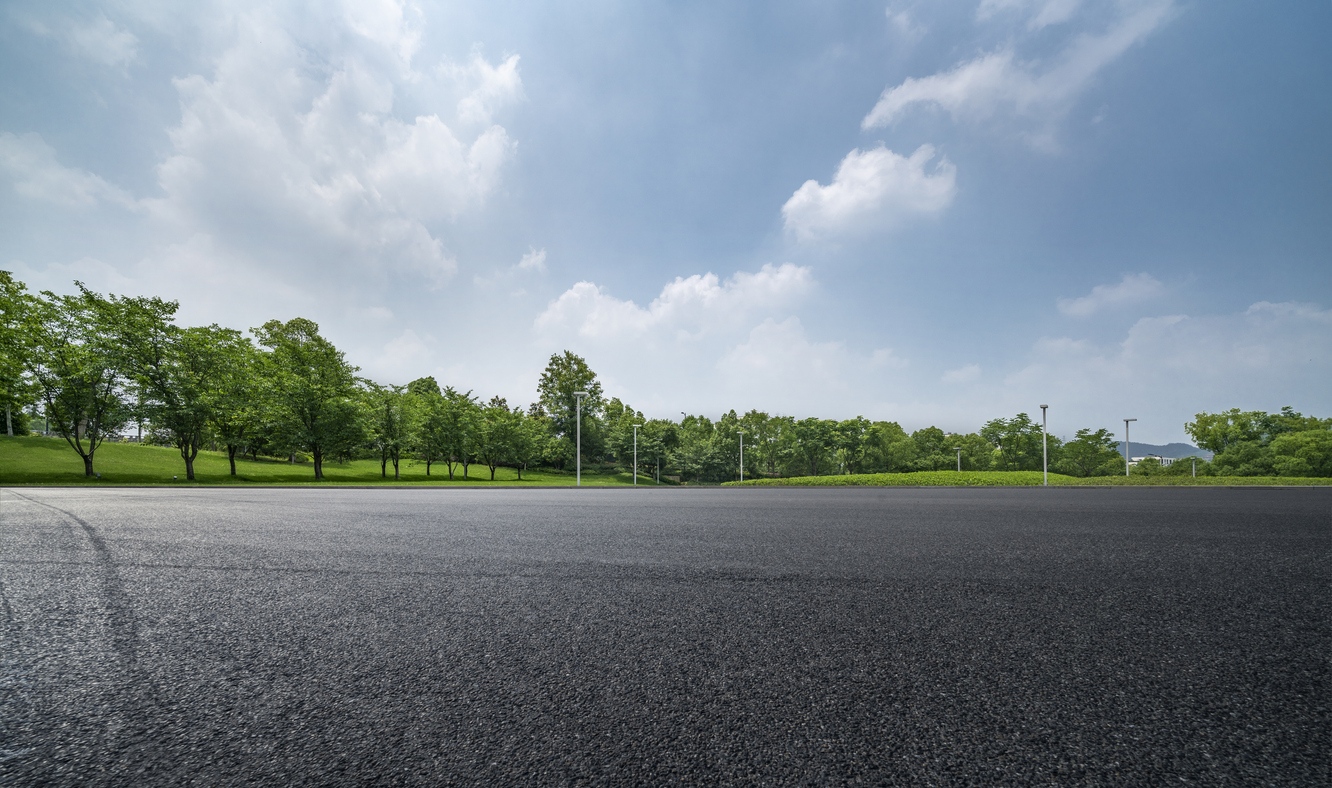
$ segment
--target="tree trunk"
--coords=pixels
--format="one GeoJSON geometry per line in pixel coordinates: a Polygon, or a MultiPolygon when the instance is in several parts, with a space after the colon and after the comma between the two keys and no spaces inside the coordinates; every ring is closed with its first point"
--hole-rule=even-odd
{"type": "Polygon", "coordinates": [[[522,481],[521,474],[523,469],[523,465],[521,463],[517,468],[518,481],[522,481]]]}
{"type": "Polygon", "coordinates": [[[322,466],[323,457],[321,449],[316,446],[312,453],[315,477],[317,481],[323,479],[322,466]]]}
{"type": "Polygon", "coordinates": [[[490,466],[490,480],[493,481],[495,480],[495,476],[496,466],[490,466]]]}
{"type": "Polygon", "coordinates": [[[13,437],[13,432],[11,412],[11,406],[8,402],[6,405],[6,427],[8,436],[13,437]]]}
{"type": "Polygon", "coordinates": [[[93,468],[93,456],[91,452],[83,456],[83,458],[85,465],[85,476],[90,477],[94,477],[95,475],[93,468]]]}
{"type": "Polygon", "coordinates": [[[432,460],[428,459],[426,461],[426,475],[429,477],[431,474],[431,468],[432,460]]]}
{"type": "Polygon", "coordinates": [[[395,481],[398,481],[400,478],[400,458],[397,454],[393,454],[392,460],[395,470],[395,481]]]}
{"type": "Polygon", "coordinates": [[[230,476],[236,476],[236,469],[235,458],[237,451],[237,446],[233,444],[228,444],[227,447],[230,465],[230,476]]]}
{"type": "Polygon", "coordinates": [[[194,469],[194,460],[197,453],[197,449],[188,453],[186,453],[184,458],[185,462],[187,479],[191,481],[195,480],[194,469]]]}
{"type": "Polygon", "coordinates": [[[387,452],[381,452],[381,479],[386,478],[386,468],[388,460],[387,452]]]}

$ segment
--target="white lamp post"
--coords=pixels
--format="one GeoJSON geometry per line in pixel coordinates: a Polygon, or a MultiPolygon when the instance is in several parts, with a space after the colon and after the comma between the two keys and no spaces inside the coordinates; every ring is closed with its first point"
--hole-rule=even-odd
{"type": "Polygon", "coordinates": [[[1046,413],[1048,405],[1043,404],[1039,406],[1042,410],[1043,451],[1043,482],[1044,486],[1048,486],[1048,452],[1047,433],[1046,426],[1047,422],[1046,413]]]}
{"type": "Polygon", "coordinates": [[[962,447],[954,447],[954,449],[957,453],[957,469],[960,474],[961,471],[961,464],[960,459],[961,455],[962,447]]]}
{"type": "Polygon", "coordinates": [[[576,405],[576,486],[581,486],[581,403],[583,398],[589,395],[587,391],[575,391],[576,405]]]}
{"type": "Polygon", "coordinates": [[[743,450],[743,440],[744,430],[741,429],[737,431],[739,435],[740,465],[740,482],[744,480],[743,450]]]}
{"type": "Polygon", "coordinates": [[[644,425],[638,424],[633,425],[634,431],[634,456],[633,479],[633,486],[636,486],[637,476],[637,430],[644,425]]]}
{"type": "Polygon", "coordinates": [[[1130,467],[1129,460],[1131,452],[1130,453],[1129,438],[1129,423],[1138,420],[1125,418],[1124,420],[1125,424],[1125,451],[1126,477],[1130,475],[1130,467]]]}

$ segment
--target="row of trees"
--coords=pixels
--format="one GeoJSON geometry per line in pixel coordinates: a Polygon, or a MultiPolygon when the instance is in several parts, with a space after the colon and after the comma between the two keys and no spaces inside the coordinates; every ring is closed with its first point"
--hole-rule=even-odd
{"type": "MultiPolygon", "coordinates": [[[[975,434],[947,434],[934,426],[907,433],[898,423],[857,418],[840,421],[730,411],[717,420],[687,415],[679,422],[647,418],[616,398],[605,399],[597,377],[584,360],[567,351],[552,356],[538,383],[538,400],[523,410],[496,396],[487,402],[426,376],[400,387],[365,380],[310,320],[271,321],[250,330],[254,340],[221,326],[181,328],[173,322],[178,304],[156,298],[104,297],[77,283],[78,295],[31,294],[7,273],[0,272],[0,390],[9,434],[25,434],[37,414],[83,458],[86,474],[93,475],[96,449],[137,422],[151,440],[178,448],[190,480],[198,452],[206,445],[225,447],[235,475],[237,454],[264,457],[309,456],[315,477],[322,478],[324,462],[374,457],[397,478],[403,461],[423,464],[428,476],[438,463],[467,477],[471,464],[485,465],[493,478],[498,467],[568,469],[574,465],[578,391],[588,392],[582,403],[582,462],[607,469],[661,472],[685,481],[714,483],[738,478],[742,435],[746,477],[947,470],[1039,470],[1046,450],[1051,471],[1084,477],[1122,473],[1125,465],[1113,432],[1081,428],[1068,442],[1050,435],[1043,444],[1041,426],[1026,414],[990,420],[975,434]]],[[[1287,408],[1276,414],[1234,411],[1199,415],[1185,427],[1200,447],[1216,453],[1214,461],[1197,464],[1199,474],[1332,476],[1332,420],[1306,417],[1287,408]]],[[[1195,465],[1183,462],[1167,468],[1145,461],[1135,473],[1189,473],[1195,465]]]]}

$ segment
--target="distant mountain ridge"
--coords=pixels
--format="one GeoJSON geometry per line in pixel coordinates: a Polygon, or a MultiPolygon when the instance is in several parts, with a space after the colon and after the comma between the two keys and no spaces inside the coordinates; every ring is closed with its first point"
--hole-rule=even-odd
{"type": "MultiPolygon", "coordinates": [[[[1167,458],[1180,458],[1194,456],[1210,461],[1213,457],[1213,453],[1185,443],[1172,443],[1164,445],[1158,445],[1131,441],[1132,456],[1140,457],[1151,454],[1167,458]]],[[[1124,456],[1124,442],[1118,442],[1117,451],[1124,456]]]]}

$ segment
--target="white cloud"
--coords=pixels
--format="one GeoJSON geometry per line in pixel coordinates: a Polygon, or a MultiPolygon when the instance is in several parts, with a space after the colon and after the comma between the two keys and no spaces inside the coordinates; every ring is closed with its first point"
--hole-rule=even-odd
{"type": "Polygon", "coordinates": [[[553,334],[572,331],[582,338],[606,341],[631,340],[649,333],[667,334],[681,338],[702,338],[721,327],[734,325],[757,313],[790,305],[806,295],[815,285],[809,268],[788,264],[777,267],[767,263],[757,273],[739,272],[723,282],[713,273],[677,278],[663,288],[659,296],[646,307],[614,297],[592,282],[579,282],[551,303],[534,323],[540,332],[553,334]]]}
{"type": "Polygon", "coordinates": [[[962,384],[975,382],[981,377],[981,369],[979,365],[972,363],[956,369],[946,371],[941,378],[941,382],[947,384],[962,384]]]}
{"type": "Polygon", "coordinates": [[[517,267],[523,271],[545,272],[546,268],[546,250],[543,248],[538,250],[533,247],[529,247],[529,252],[523,255],[517,267]]]}
{"type": "Polygon", "coordinates": [[[1332,379],[1332,312],[1314,304],[1257,302],[1241,313],[1199,316],[1173,315],[1145,318],[1136,322],[1121,342],[1103,345],[1067,337],[1044,338],[1033,345],[1030,363],[1008,376],[991,396],[1010,405],[1048,400],[1063,424],[1114,428],[1123,417],[1139,417],[1146,442],[1154,434],[1182,440],[1182,424],[1197,412],[1235,407],[1275,410],[1288,403],[1306,411],[1324,412],[1329,406],[1328,381],[1332,379]],[[1107,391],[1119,392],[1107,399],[1107,391]]]}
{"type": "Polygon", "coordinates": [[[458,102],[457,110],[460,121],[464,123],[490,124],[495,113],[505,106],[521,100],[524,96],[521,80],[518,70],[519,55],[512,55],[498,65],[492,65],[476,53],[465,67],[447,63],[441,67],[441,72],[462,84],[472,85],[471,91],[458,102]]]}
{"type": "Polygon", "coordinates": [[[1003,12],[1014,11],[1028,17],[1027,27],[1032,30],[1038,30],[1049,25],[1058,24],[1069,21],[1081,5],[1081,0],[982,0],[977,11],[977,19],[985,21],[1003,12]]]}
{"type": "Polygon", "coordinates": [[[496,188],[514,147],[503,126],[490,125],[470,139],[462,138],[437,114],[420,114],[408,120],[394,115],[398,87],[426,78],[418,72],[404,73],[418,39],[398,3],[348,4],[346,23],[357,36],[318,52],[307,51],[292,32],[263,10],[245,14],[236,19],[237,39],[218,60],[212,77],[193,75],[175,81],[181,100],[181,123],[171,133],[172,153],[157,169],[165,197],[154,202],[157,216],[190,232],[203,232],[258,257],[303,244],[292,260],[299,266],[319,265],[325,279],[330,267],[363,268],[367,265],[417,276],[427,288],[439,288],[457,268],[438,233],[462,214],[479,208],[496,188]]]}
{"type": "Polygon", "coordinates": [[[890,5],[885,12],[890,24],[900,37],[908,42],[914,42],[923,37],[926,31],[916,20],[909,10],[890,5]]]}
{"type": "Polygon", "coordinates": [[[955,193],[955,167],[943,156],[929,173],[925,165],[935,158],[935,148],[923,144],[907,159],[882,146],[864,151],[853,149],[842,161],[832,182],[826,187],[811,179],[798,188],[782,208],[786,228],[804,242],[821,236],[896,226],[909,217],[936,213],[949,205],[955,193]]]}
{"type": "Polygon", "coordinates": [[[1089,316],[1106,309],[1126,306],[1143,302],[1161,295],[1166,291],[1162,283],[1147,273],[1126,274],[1118,284],[1110,285],[1098,285],[1086,296],[1075,298],[1059,298],[1057,302],[1058,311],[1066,315],[1081,317],[1089,316]]]}
{"type": "MultiPolygon", "coordinates": [[[[934,105],[949,113],[955,121],[978,122],[988,120],[1003,112],[1049,124],[1062,115],[1072,100],[1085,89],[1097,73],[1161,26],[1169,17],[1172,7],[1170,0],[1153,0],[1133,6],[1100,35],[1077,35],[1050,64],[1019,61],[1011,46],[960,64],[950,70],[922,78],[908,78],[899,85],[886,89],[873,109],[862,121],[862,128],[867,130],[890,125],[908,109],[917,105],[934,105]]],[[[1071,15],[1073,7],[1047,2],[1042,10],[1067,8],[1071,15]]],[[[1050,10],[1049,20],[1063,21],[1056,11],[1050,10]]]]}
{"type": "Polygon", "coordinates": [[[79,19],[61,18],[44,18],[30,13],[11,12],[12,16],[23,26],[37,35],[57,40],[67,52],[104,67],[122,68],[133,62],[137,57],[139,40],[132,33],[119,27],[102,13],[92,18],[79,19]]]}
{"type": "Polygon", "coordinates": [[[101,203],[107,203],[131,209],[139,208],[138,203],[126,192],[108,183],[100,177],[81,169],[66,167],[58,162],[55,151],[36,133],[18,135],[0,131],[0,172],[7,176],[16,192],[25,197],[68,208],[89,208],[101,203]]]}

